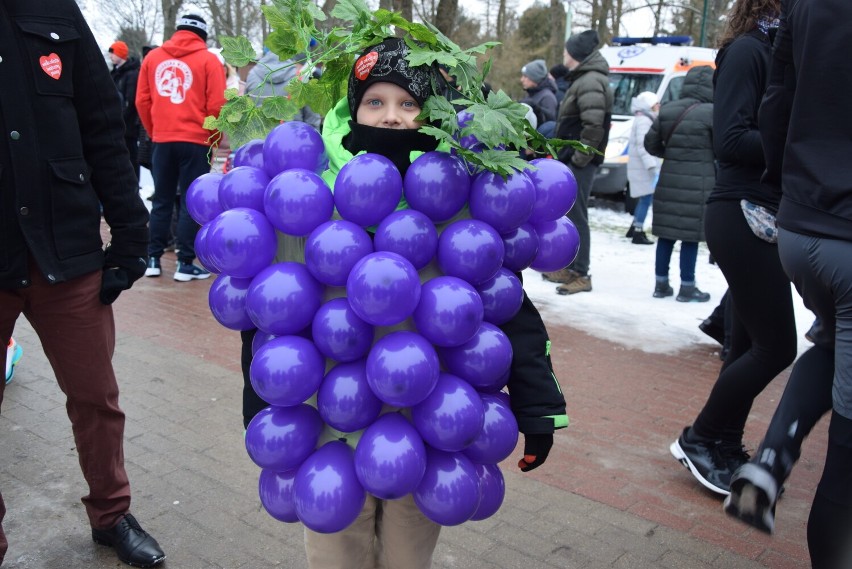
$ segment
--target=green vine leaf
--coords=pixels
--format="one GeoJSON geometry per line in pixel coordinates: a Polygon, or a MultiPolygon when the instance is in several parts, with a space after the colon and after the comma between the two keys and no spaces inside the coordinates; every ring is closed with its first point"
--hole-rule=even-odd
{"type": "Polygon", "coordinates": [[[223,47],[222,52],[222,56],[227,62],[236,67],[241,67],[246,65],[250,62],[255,60],[256,54],[254,49],[247,38],[241,36],[236,38],[228,37],[222,37],[221,42],[223,47]]]}

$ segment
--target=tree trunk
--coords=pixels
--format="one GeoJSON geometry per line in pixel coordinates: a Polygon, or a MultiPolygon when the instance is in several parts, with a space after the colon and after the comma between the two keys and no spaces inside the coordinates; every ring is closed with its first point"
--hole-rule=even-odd
{"type": "Polygon", "coordinates": [[[446,36],[451,37],[455,29],[455,25],[458,11],[458,0],[439,0],[435,16],[434,25],[446,36]]]}
{"type": "Polygon", "coordinates": [[[563,63],[563,54],[566,37],[566,32],[565,28],[566,22],[566,13],[561,0],[550,0],[551,24],[551,48],[550,59],[553,65],[563,63]]]}
{"type": "Polygon", "coordinates": [[[163,35],[164,41],[170,38],[176,30],[176,22],[184,0],[162,0],[163,26],[163,35]]]}

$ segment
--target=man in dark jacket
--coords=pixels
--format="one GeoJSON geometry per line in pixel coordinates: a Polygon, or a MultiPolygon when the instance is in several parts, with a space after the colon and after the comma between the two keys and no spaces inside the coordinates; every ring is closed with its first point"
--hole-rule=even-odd
{"type": "MultiPolygon", "coordinates": [[[[127,154],[120,102],[101,53],[75,2],[68,0],[3,0],[0,4],[0,132],[5,133],[0,148],[0,324],[0,345],[7,344],[19,316],[23,313],[37,333],[63,392],[82,471],[90,492],[82,499],[95,542],[114,547],[121,561],[143,567],[158,565],[165,557],[156,540],[144,531],[129,512],[131,496],[123,455],[124,414],[118,404],[119,391],[111,360],[115,345],[115,330],[111,303],[146,271],[147,216],[127,154]],[[101,207],[112,238],[104,251],[101,235],[101,207]]],[[[0,564],[6,552],[8,542],[0,524],[0,564]]],[[[0,523],[6,510],[0,494],[0,523]]],[[[6,384],[0,381],[0,404],[6,384]]]]}
{"type": "Polygon", "coordinates": [[[555,92],[555,84],[548,76],[548,72],[544,60],[538,59],[528,63],[522,67],[520,81],[528,96],[519,102],[529,105],[535,113],[538,125],[555,120],[557,112],[557,102],[555,92]]]}
{"type": "Polygon", "coordinates": [[[852,118],[845,94],[852,90],[852,76],[847,72],[826,73],[824,69],[847,69],[847,47],[852,39],[849,29],[835,24],[852,18],[852,4],[841,0],[783,2],[768,83],[759,114],[759,125],[767,166],[764,180],[782,193],[777,215],[778,247],[783,268],[818,320],[809,333],[815,344],[796,361],[779,405],[754,459],[734,473],[725,511],[768,533],[772,532],[778,494],[800,454],[801,443],[821,416],[831,410],[825,466],[811,507],[807,534],[812,566],[816,569],[838,569],[852,567],[852,425],[852,211],[852,138],[852,118]]]}
{"type": "Polygon", "coordinates": [[[124,41],[116,41],[109,47],[109,57],[114,66],[111,72],[112,77],[118,91],[122,107],[125,127],[125,141],[138,181],[140,174],[138,156],[139,118],[135,102],[140,63],[138,59],[129,55],[129,49],[124,41]]]}
{"type": "Polygon", "coordinates": [[[578,229],[580,240],[579,252],[574,262],[567,268],[557,272],[542,274],[546,280],[561,283],[557,288],[558,294],[571,294],[591,291],[590,262],[590,233],[588,221],[588,203],[596,171],[603,160],[603,156],[608,140],[614,94],[609,84],[609,65],[597,48],[600,42],[597,31],[587,30],[570,36],[565,45],[564,64],[570,71],[567,79],[570,83],[559,109],[555,136],[560,139],[577,140],[600,152],[600,154],[577,151],[570,147],[561,148],[558,158],[570,168],[576,179],[578,188],[577,199],[568,216],[578,229]]]}

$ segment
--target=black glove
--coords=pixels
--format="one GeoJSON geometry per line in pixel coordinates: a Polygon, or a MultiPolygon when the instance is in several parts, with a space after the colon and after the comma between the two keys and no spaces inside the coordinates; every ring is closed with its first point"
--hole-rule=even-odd
{"type": "Polygon", "coordinates": [[[529,433],[524,435],[525,439],[524,450],[524,457],[519,461],[518,466],[523,472],[527,472],[536,468],[544,463],[548,455],[553,444],[553,433],[529,433]]]}
{"type": "Polygon", "coordinates": [[[99,297],[102,304],[109,305],[116,300],[121,292],[130,288],[134,282],[143,276],[147,267],[147,258],[112,254],[108,249],[106,253],[101,286],[99,297]]]}

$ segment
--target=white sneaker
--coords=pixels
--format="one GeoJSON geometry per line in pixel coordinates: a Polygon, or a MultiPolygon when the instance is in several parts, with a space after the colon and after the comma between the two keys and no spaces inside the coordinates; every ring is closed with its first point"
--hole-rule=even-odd
{"type": "Polygon", "coordinates": [[[160,259],[156,257],[149,257],[148,264],[145,273],[145,277],[159,277],[161,274],[161,270],[160,259]]]}

